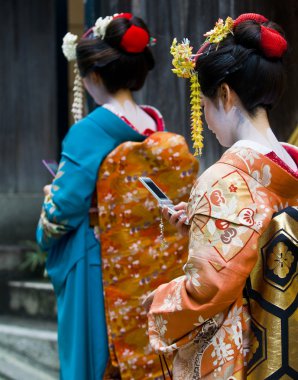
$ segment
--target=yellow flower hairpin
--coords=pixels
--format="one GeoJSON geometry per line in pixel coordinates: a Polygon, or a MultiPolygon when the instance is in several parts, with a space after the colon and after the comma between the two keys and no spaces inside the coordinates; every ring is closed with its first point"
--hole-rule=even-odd
{"type": "Polygon", "coordinates": [[[205,42],[213,43],[218,44],[224,39],[226,38],[229,33],[233,34],[233,26],[234,22],[232,18],[228,16],[225,22],[221,19],[219,18],[215,25],[215,27],[211,30],[204,34],[205,37],[207,37],[205,42]]]}
{"type": "Polygon", "coordinates": [[[172,65],[173,63],[174,69],[171,70],[179,77],[186,78],[190,79],[191,84],[190,88],[191,92],[190,98],[191,96],[191,118],[192,134],[193,146],[195,150],[194,155],[201,155],[203,146],[203,139],[202,132],[203,130],[201,116],[202,116],[201,107],[201,98],[200,83],[199,85],[197,74],[194,69],[195,67],[195,61],[193,53],[192,54],[193,47],[190,46],[190,42],[188,39],[184,39],[181,43],[177,44],[177,39],[175,38],[172,43],[171,47],[170,52],[173,56],[172,65]]]}
{"type": "MultiPolygon", "coordinates": [[[[203,144],[203,138],[202,133],[203,129],[201,115],[202,117],[201,104],[201,92],[200,85],[195,68],[196,63],[194,54],[192,53],[193,47],[190,46],[190,41],[185,38],[182,42],[177,44],[177,39],[175,38],[172,43],[170,52],[173,56],[172,64],[175,68],[171,70],[179,77],[190,79],[191,84],[190,88],[191,92],[190,98],[191,110],[191,118],[192,134],[193,146],[195,150],[194,156],[201,155],[203,144]]],[[[217,44],[227,37],[229,33],[233,34],[233,29],[234,21],[230,16],[224,21],[220,18],[216,23],[214,29],[213,29],[203,35],[207,37],[205,42],[217,44]]]]}

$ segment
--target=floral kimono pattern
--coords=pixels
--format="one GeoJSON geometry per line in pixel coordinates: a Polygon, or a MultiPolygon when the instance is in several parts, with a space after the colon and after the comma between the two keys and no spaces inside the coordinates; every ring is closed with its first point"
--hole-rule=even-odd
{"type": "MultiPolygon", "coordinates": [[[[247,280],[252,272],[252,289],[256,288],[253,270],[260,254],[258,250],[260,239],[280,205],[293,206],[298,204],[298,176],[286,170],[269,158],[249,148],[231,147],[217,163],[203,173],[197,181],[191,193],[188,205],[188,216],[191,221],[188,258],[183,275],[157,288],[149,314],[149,336],[152,347],[159,353],[174,353],[173,366],[173,378],[176,380],[247,379],[247,362],[249,371],[253,371],[252,364],[260,363],[267,354],[258,352],[259,340],[254,342],[250,327],[251,318],[261,321],[250,311],[249,298],[243,298],[243,291],[247,280]],[[259,358],[253,359],[255,352],[259,358]]],[[[296,249],[296,260],[285,256],[287,248],[283,246],[282,259],[279,252],[282,243],[274,249],[272,258],[266,259],[267,272],[284,275],[291,272],[291,290],[288,294],[293,294],[297,282],[297,233],[296,242],[292,239],[292,250],[296,249]]],[[[291,331],[297,335],[297,298],[292,297],[287,306],[292,305],[292,318],[291,331]]],[[[288,350],[288,358],[292,357],[292,371],[297,375],[297,354],[295,360],[295,347],[293,341],[288,350]]],[[[267,345],[276,344],[276,340],[271,340],[269,335],[267,345]]],[[[252,375],[251,379],[264,378],[252,375]]],[[[276,360],[272,355],[269,360],[276,360]]]]}
{"type": "Polygon", "coordinates": [[[160,251],[161,242],[159,236],[160,211],[156,200],[138,180],[138,176],[150,176],[175,203],[186,200],[197,176],[198,162],[190,153],[183,137],[172,133],[158,132],[153,134],[142,143],[130,142],[124,143],[107,156],[100,169],[97,186],[99,217],[99,237],[102,249],[103,277],[106,317],[109,336],[110,354],[111,363],[104,378],[136,379],[140,380],[161,378],[162,374],[158,357],[151,347],[146,333],[147,325],[146,311],[141,304],[144,297],[161,284],[181,275],[181,264],[186,260],[187,240],[178,234],[174,228],[167,226],[165,230],[165,238],[168,244],[167,249],[160,251]]]}

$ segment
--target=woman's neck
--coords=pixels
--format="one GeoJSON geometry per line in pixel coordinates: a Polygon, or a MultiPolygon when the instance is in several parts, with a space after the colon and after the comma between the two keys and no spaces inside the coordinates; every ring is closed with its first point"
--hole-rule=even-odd
{"type": "Polygon", "coordinates": [[[254,117],[250,117],[244,110],[238,109],[238,114],[239,120],[236,129],[235,141],[244,140],[248,140],[261,145],[267,148],[268,152],[274,152],[282,160],[289,166],[294,170],[297,170],[297,167],[290,155],[286,151],[279,142],[271,129],[266,110],[260,107],[257,111],[254,117]]]}
{"type": "MultiPolygon", "coordinates": [[[[271,134],[272,133],[268,118],[267,113],[265,109],[261,109],[257,110],[256,114],[252,117],[245,111],[241,107],[237,107],[236,110],[237,121],[237,125],[235,131],[235,140],[251,140],[269,147],[269,149],[271,145],[268,139],[268,133],[271,134]]],[[[276,137],[275,139],[276,143],[277,141],[276,137]]]]}
{"type": "Polygon", "coordinates": [[[108,98],[106,104],[118,102],[117,103],[122,106],[128,101],[134,104],[136,104],[134,99],[130,90],[126,89],[121,89],[116,93],[112,95],[108,98]]]}
{"type": "Polygon", "coordinates": [[[123,89],[112,95],[106,99],[104,106],[113,110],[119,115],[124,116],[141,134],[147,129],[156,130],[156,124],[154,120],[144,111],[137,105],[132,95],[131,91],[123,89]]]}

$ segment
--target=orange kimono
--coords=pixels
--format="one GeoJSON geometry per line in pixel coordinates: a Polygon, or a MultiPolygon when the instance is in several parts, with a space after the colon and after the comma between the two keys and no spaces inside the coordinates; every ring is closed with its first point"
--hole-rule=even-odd
{"type": "Polygon", "coordinates": [[[110,363],[105,375],[106,379],[138,380],[157,379],[162,376],[159,360],[150,345],[147,333],[147,316],[142,304],[143,298],[161,284],[181,275],[181,265],[186,259],[188,239],[181,237],[173,227],[167,226],[165,232],[168,247],[161,252],[159,233],[160,211],[156,200],[138,180],[138,176],[150,176],[175,203],[186,200],[197,176],[198,163],[189,151],[186,142],[182,136],[166,132],[158,132],[152,134],[142,142],[126,142],[119,146],[109,154],[101,165],[97,185],[97,190],[99,217],[99,237],[102,249],[103,280],[106,317],[109,341],[110,363]]]}
{"type": "Polygon", "coordinates": [[[297,209],[289,207],[298,205],[298,174],[286,169],[276,162],[252,149],[238,146],[230,148],[219,161],[202,174],[192,189],[188,206],[188,216],[191,221],[188,256],[183,275],[157,288],[149,314],[149,336],[152,347],[159,353],[174,353],[173,364],[173,380],[205,380],[250,379],[254,380],[298,378],[298,365],[297,344],[292,337],[298,334],[297,292],[298,288],[297,255],[297,209]],[[275,212],[286,208],[292,212],[286,212],[273,224],[275,212]]]}

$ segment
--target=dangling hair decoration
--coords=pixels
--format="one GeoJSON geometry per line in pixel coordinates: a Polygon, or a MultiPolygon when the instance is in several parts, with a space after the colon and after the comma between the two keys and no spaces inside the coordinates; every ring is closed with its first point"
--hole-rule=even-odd
{"type": "MultiPolygon", "coordinates": [[[[194,155],[196,156],[202,154],[203,142],[203,138],[202,134],[203,130],[201,103],[201,93],[200,84],[195,70],[196,58],[201,54],[204,49],[201,48],[195,56],[192,52],[193,47],[191,47],[188,39],[184,39],[181,44],[177,44],[177,40],[174,38],[170,51],[174,58],[172,62],[174,69],[171,70],[179,77],[189,78],[191,84],[190,88],[191,92],[190,98],[191,110],[191,121],[193,146],[195,150],[194,155]]],[[[204,48],[211,43],[219,44],[229,33],[233,33],[233,21],[231,17],[228,17],[225,22],[220,18],[216,24],[215,28],[203,35],[207,37],[203,45],[204,48]]]]}
{"type": "Polygon", "coordinates": [[[193,47],[189,46],[190,41],[188,39],[184,39],[181,44],[177,44],[177,39],[175,38],[172,43],[170,51],[174,58],[173,57],[172,63],[174,67],[171,72],[175,73],[178,77],[186,78],[190,79],[191,87],[190,85],[191,95],[191,118],[192,134],[193,146],[195,150],[194,155],[201,155],[203,146],[203,140],[202,131],[203,131],[201,115],[202,115],[201,108],[201,100],[200,83],[199,85],[197,74],[194,69],[195,67],[195,61],[194,56],[192,53],[193,47]]]}
{"type": "Polygon", "coordinates": [[[79,121],[83,116],[83,108],[84,92],[81,78],[79,73],[78,66],[76,60],[76,51],[78,36],[71,33],[67,33],[63,39],[62,50],[65,56],[69,62],[74,61],[74,73],[75,75],[73,91],[73,102],[71,111],[75,122],[79,121]]]}
{"type": "Polygon", "coordinates": [[[84,90],[81,77],[79,71],[77,62],[75,62],[74,67],[74,71],[75,77],[74,81],[73,94],[73,102],[71,110],[75,122],[77,122],[83,118],[83,112],[84,104],[83,106],[84,98],[84,90]]]}

